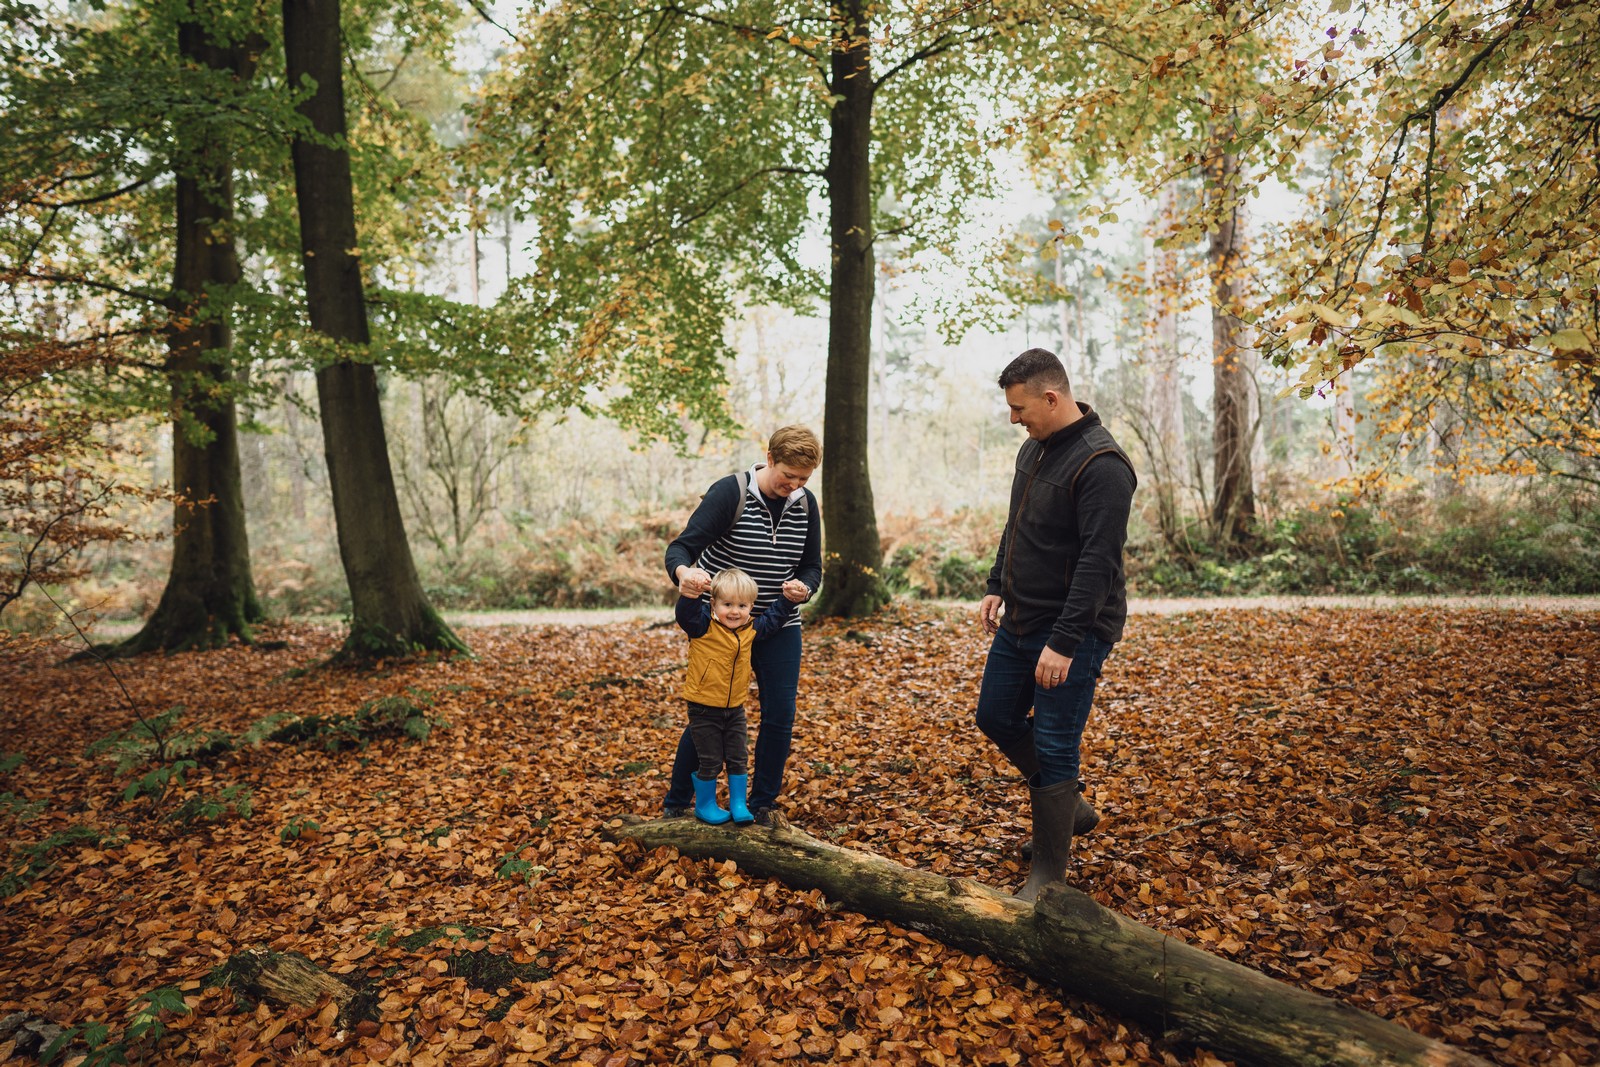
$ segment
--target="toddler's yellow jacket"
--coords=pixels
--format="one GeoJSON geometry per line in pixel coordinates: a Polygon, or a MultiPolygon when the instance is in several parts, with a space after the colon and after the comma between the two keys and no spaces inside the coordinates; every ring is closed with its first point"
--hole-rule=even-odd
{"type": "Polygon", "coordinates": [[[764,612],[737,630],[731,630],[711,616],[709,603],[684,597],[678,599],[675,613],[678,624],[690,637],[689,658],[682,695],[685,700],[716,708],[732,708],[743,704],[751,679],[751,650],[754,642],[777,633],[792,615],[795,605],[780,595],[764,612]]]}

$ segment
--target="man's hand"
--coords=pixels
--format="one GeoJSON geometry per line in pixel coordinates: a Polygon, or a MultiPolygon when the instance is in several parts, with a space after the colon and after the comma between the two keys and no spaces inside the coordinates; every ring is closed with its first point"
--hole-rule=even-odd
{"type": "Polygon", "coordinates": [[[1037,686],[1044,689],[1051,689],[1062,683],[1066,678],[1072,662],[1070,657],[1063,656],[1047,646],[1042,651],[1036,668],[1035,681],[1037,686]]]}
{"type": "Polygon", "coordinates": [[[785,598],[796,604],[805,603],[811,595],[811,588],[799,579],[789,579],[782,585],[782,593],[785,598]]]}
{"type": "Polygon", "coordinates": [[[987,595],[981,601],[979,607],[979,621],[985,633],[989,635],[995,634],[999,627],[1003,598],[998,595],[987,595]]]}
{"type": "Polygon", "coordinates": [[[680,565],[677,569],[677,576],[680,595],[691,598],[698,598],[710,589],[711,577],[705,570],[700,568],[680,565]]]}

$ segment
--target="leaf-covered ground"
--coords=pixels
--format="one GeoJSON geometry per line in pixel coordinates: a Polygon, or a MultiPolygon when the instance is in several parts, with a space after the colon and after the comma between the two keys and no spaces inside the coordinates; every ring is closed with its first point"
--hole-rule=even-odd
{"type": "MultiPolygon", "coordinates": [[[[189,1011],[158,1014],[168,1032],[142,1047],[149,1063],[741,1062],[1215,1064],[1204,1050],[1172,1048],[1089,1003],[1066,1000],[1003,965],[723,865],[602,843],[596,829],[615,812],[654,813],[682,717],[675,693],[685,644],[674,629],[616,625],[472,630],[477,659],[399,664],[374,672],[307,670],[337,645],[336,631],[288,625],[265,634],[283,646],[137,660],[115,670],[145,716],[181,703],[192,723],[238,736],[273,713],[347,715],[374,698],[405,695],[450,722],[419,743],[396,737],[328,752],[318,741],[260,742],[206,757],[162,811],[237,784],[253,789],[254,817],[171,823],[120,797],[132,777],[84,748],[134,721],[127,698],[105,668],[39,653],[0,664],[8,732],[0,748],[24,760],[0,779],[0,823],[10,838],[10,896],[0,901],[0,1010],[64,1024],[109,1023],[114,1041],[147,992],[175,987],[189,1011]],[[381,1022],[341,1031],[329,1011],[242,1004],[206,979],[230,955],[257,944],[297,953],[378,991],[381,1022]],[[533,967],[489,981],[462,973],[470,949],[533,967]],[[450,927],[421,948],[405,935],[450,927]]],[[[1077,885],[1131,918],[1302,987],[1315,989],[1506,1065],[1593,1063],[1600,1054],[1600,614],[1418,610],[1237,611],[1137,618],[1109,664],[1086,742],[1086,768],[1103,827],[1078,845],[1077,885]]],[[[786,815],[804,830],[911,865],[1014,888],[1026,873],[1012,850],[1025,831],[1022,790],[970,724],[985,646],[968,611],[900,607],[868,624],[810,626],[786,815]]]]}

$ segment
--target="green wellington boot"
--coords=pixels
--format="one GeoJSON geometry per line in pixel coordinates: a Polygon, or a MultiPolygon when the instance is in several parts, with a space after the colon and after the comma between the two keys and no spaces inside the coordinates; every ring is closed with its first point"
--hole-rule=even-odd
{"type": "MultiPolygon", "coordinates": [[[[1009,746],[999,746],[1002,753],[1022,775],[1025,782],[1030,781],[1040,771],[1033,736],[1031,731],[1025,738],[1009,746]]],[[[1094,830],[1100,820],[1098,813],[1083,794],[1086,787],[1081,780],[1078,785],[1079,799],[1077,805],[1073,830],[1076,835],[1084,835],[1094,830]]],[[[1019,850],[1024,859],[1032,859],[1033,843],[1031,838],[1020,843],[1019,850]]]]}
{"type": "Polygon", "coordinates": [[[1046,884],[1063,880],[1070,860],[1070,851],[1079,793],[1079,782],[1071,780],[1040,788],[1030,785],[1033,826],[1033,852],[1028,879],[1017,895],[1021,899],[1034,902],[1046,884]]]}

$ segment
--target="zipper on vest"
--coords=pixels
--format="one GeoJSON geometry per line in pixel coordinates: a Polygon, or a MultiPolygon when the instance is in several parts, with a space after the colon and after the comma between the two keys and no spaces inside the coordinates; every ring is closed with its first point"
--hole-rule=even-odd
{"type": "Polygon", "coordinates": [[[1011,542],[1007,547],[1005,572],[1003,576],[1003,593],[1008,592],[1013,588],[1012,577],[1012,569],[1014,562],[1014,550],[1018,532],[1017,527],[1024,510],[1026,501],[1045,454],[1046,445],[1041,442],[1041,447],[1018,503],[1015,517],[1012,524],[1011,542]]]}
{"type": "Polygon", "coordinates": [[[734,637],[734,642],[730,664],[728,670],[729,681],[727,702],[723,707],[728,708],[735,706],[732,699],[734,692],[737,670],[742,644],[741,631],[727,631],[734,637]]]}

